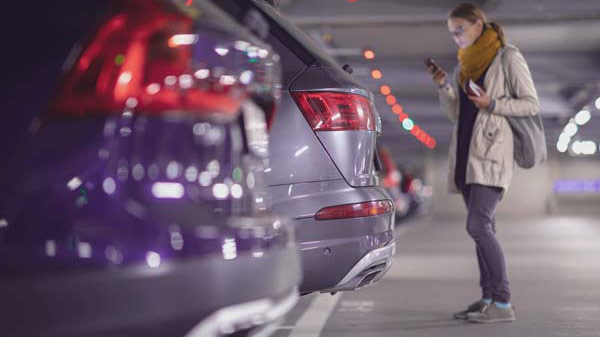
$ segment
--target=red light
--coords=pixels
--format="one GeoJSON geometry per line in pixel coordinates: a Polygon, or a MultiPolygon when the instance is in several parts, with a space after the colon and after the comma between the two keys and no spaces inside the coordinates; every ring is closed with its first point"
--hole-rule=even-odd
{"type": "Polygon", "coordinates": [[[388,105],[392,105],[396,104],[396,100],[395,96],[391,95],[387,95],[389,96],[386,96],[386,102],[388,105]]]}
{"type": "Polygon", "coordinates": [[[364,59],[371,60],[375,59],[375,54],[373,50],[367,49],[363,52],[364,59]]]}
{"type": "Polygon", "coordinates": [[[374,130],[374,122],[371,102],[366,98],[360,95],[335,92],[294,92],[293,96],[308,122],[315,131],[365,130],[370,131],[374,130]]]}
{"type": "Polygon", "coordinates": [[[372,70],[371,75],[373,79],[381,79],[382,77],[382,72],[380,70],[376,69],[374,70],[372,70]]]}
{"type": "Polygon", "coordinates": [[[393,113],[399,115],[403,113],[403,109],[402,105],[398,104],[394,104],[392,107],[392,109],[393,113]]]}
{"type": "Polygon", "coordinates": [[[195,42],[196,35],[192,34],[193,24],[191,19],[181,14],[165,11],[161,5],[153,1],[129,0],[125,9],[101,25],[89,44],[85,48],[75,66],[66,75],[59,89],[58,96],[51,108],[51,114],[55,116],[79,116],[117,114],[122,112],[125,107],[135,108],[136,113],[157,114],[173,110],[196,114],[231,118],[239,112],[241,104],[247,95],[238,85],[225,86],[217,91],[214,83],[195,77],[192,59],[192,46],[195,42]]]}
{"type": "Polygon", "coordinates": [[[317,212],[315,216],[315,220],[328,220],[341,219],[366,217],[382,215],[390,213],[394,211],[394,207],[392,201],[388,200],[378,200],[380,201],[375,201],[351,204],[327,207],[317,212]]]}
{"type": "Polygon", "coordinates": [[[380,86],[380,93],[385,96],[389,95],[391,92],[391,88],[387,85],[384,85],[380,86]]]}
{"type": "Polygon", "coordinates": [[[404,120],[408,118],[408,115],[404,113],[400,113],[399,115],[398,113],[398,118],[399,122],[403,122],[404,120]]]}

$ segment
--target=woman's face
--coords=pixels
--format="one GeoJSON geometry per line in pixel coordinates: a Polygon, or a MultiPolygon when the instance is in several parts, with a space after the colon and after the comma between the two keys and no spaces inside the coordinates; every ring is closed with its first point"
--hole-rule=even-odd
{"type": "Polygon", "coordinates": [[[464,49],[470,47],[477,39],[481,35],[483,28],[483,24],[481,20],[477,20],[474,24],[465,19],[461,18],[454,18],[452,17],[448,19],[448,28],[451,36],[460,49],[464,49]]]}

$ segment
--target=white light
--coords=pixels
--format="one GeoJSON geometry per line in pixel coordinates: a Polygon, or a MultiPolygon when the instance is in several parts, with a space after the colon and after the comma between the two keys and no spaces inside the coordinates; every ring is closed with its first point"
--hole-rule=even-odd
{"type": "Polygon", "coordinates": [[[184,74],[179,76],[179,83],[181,88],[186,89],[190,88],[193,84],[192,76],[188,74],[184,74]]]}
{"type": "Polygon", "coordinates": [[[132,109],[136,107],[138,105],[138,101],[137,98],[133,97],[129,97],[126,101],[126,103],[125,103],[127,107],[132,109]]]}
{"type": "Polygon", "coordinates": [[[259,54],[259,57],[264,59],[265,58],[269,55],[269,51],[265,49],[259,49],[258,56],[259,54]]]}
{"type": "Polygon", "coordinates": [[[335,120],[340,118],[341,116],[341,114],[339,113],[335,114],[331,119],[331,120],[335,120]]]}
{"type": "Polygon", "coordinates": [[[231,195],[236,199],[237,199],[241,198],[243,194],[243,190],[240,184],[233,184],[231,188],[231,195]]]}
{"type": "Polygon", "coordinates": [[[226,199],[229,194],[229,189],[227,185],[222,183],[218,183],[220,184],[215,184],[212,189],[213,195],[218,199],[226,199]]]}
{"type": "Polygon", "coordinates": [[[246,51],[246,50],[250,45],[251,44],[245,41],[239,40],[234,43],[234,48],[240,51],[246,51]]]}
{"type": "Polygon", "coordinates": [[[176,179],[181,173],[181,166],[178,162],[174,161],[172,161],[168,163],[166,170],[166,174],[169,179],[176,179]]]}
{"type": "Polygon", "coordinates": [[[169,40],[169,46],[176,47],[176,46],[185,45],[190,45],[195,44],[198,40],[198,35],[194,34],[176,34],[178,35],[173,35],[169,40]]]}
{"type": "Polygon", "coordinates": [[[164,80],[165,84],[170,86],[175,85],[177,81],[177,77],[172,75],[168,75],[170,76],[166,76],[164,80]]]}
{"type": "Polygon", "coordinates": [[[207,165],[207,170],[211,175],[212,178],[216,178],[220,173],[220,166],[219,161],[215,159],[216,160],[211,160],[207,165]]]}
{"type": "Polygon", "coordinates": [[[76,189],[80,186],[81,186],[82,182],[79,178],[80,177],[74,177],[67,183],[67,187],[71,190],[75,190],[76,189]]]}
{"type": "Polygon", "coordinates": [[[249,84],[251,82],[254,75],[254,73],[250,70],[245,70],[240,76],[240,82],[245,85],[249,84]]]}
{"type": "Polygon", "coordinates": [[[142,180],[144,176],[145,172],[144,173],[144,168],[142,164],[138,163],[139,164],[135,164],[132,170],[132,175],[135,180],[138,181],[142,180]]]}
{"type": "Polygon", "coordinates": [[[402,124],[403,128],[409,131],[410,131],[414,128],[414,124],[411,119],[407,118],[403,120],[402,124]]]}
{"type": "Polygon", "coordinates": [[[127,71],[121,73],[118,79],[118,83],[122,85],[126,85],[127,84],[131,81],[132,77],[132,76],[131,72],[127,71]]]}
{"type": "Polygon", "coordinates": [[[148,85],[146,90],[148,94],[153,95],[159,92],[161,87],[160,84],[156,83],[151,83],[153,84],[148,85]]]}
{"type": "Polygon", "coordinates": [[[571,122],[570,122],[564,127],[564,131],[563,131],[567,136],[572,137],[577,133],[578,129],[577,125],[575,123],[571,122]]]}
{"type": "Polygon", "coordinates": [[[305,152],[309,149],[309,146],[305,146],[301,148],[295,152],[294,156],[297,157],[304,153],[305,152]]]}
{"type": "Polygon", "coordinates": [[[585,124],[591,119],[591,115],[589,111],[587,110],[581,110],[581,111],[577,113],[574,119],[576,124],[580,125],[584,125],[585,124]]]}
{"type": "Polygon", "coordinates": [[[198,172],[197,168],[193,166],[189,166],[186,170],[185,173],[185,177],[188,182],[192,182],[196,180],[198,176],[198,172]]]}
{"type": "Polygon", "coordinates": [[[56,245],[55,241],[51,240],[47,240],[45,244],[45,251],[47,256],[55,256],[56,254],[56,245]]]}
{"type": "Polygon", "coordinates": [[[111,195],[116,191],[116,184],[114,179],[110,177],[108,177],[104,179],[103,184],[103,189],[106,194],[111,195]]]}
{"type": "Polygon", "coordinates": [[[159,254],[151,251],[146,254],[146,261],[149,267],[152,268],[157,268],[159,267],[161,262],[161,258],[159,254]]]}
{"type": "Polygon", "coordinates": [[[220,77],[220,84],[223,85],[231,85],[235,84],[236,80],[235,77],[234,77],[230,75],[224,75],[220,77]]]}
{"type": "Polygon", "coordinates": [[[600,97],[598,97],[595,102],[596,109],[600,109],[600,97]]]}
{"type": "Polygon", "coordinates": [[[184,193],[184,189],[183,185],[179,183],[163,182],[155,182],[152,187],[152,192],[154,197],[159,198],[178,199],[183,197],[184,193]]]}
{"type": "Polygon", "coordinates": [[[597,146],[595,142],[591,141],[576,141],[572,144],[572,148],[573,152],[577,155],[592,155],[596,153],[597,151],[597,146]]]}
{"type": "Polygon", "coordinates": [[[201,79],[205,79],[209,77],[210,75],[210,70],[208,69],[200,69],[196,71],[194,75],[195,75],[196,78],[201,79]]]}
{"type": "Polygon", "coordinates": [[[558,142],[557,145],[557,150],[562,153],[566,152],[568,149],[569,142],[558,142]]]}
{"type": "Polygon", "coordinates": [[[105,255],[108,260],[117,265],[122,263],[123,261],[123,255],[120,250],[119,250],[113,246],[108,246],[105,250],[105,255]]]}
{"type": "Polygon", "coordinates": [[[224,259],[228,260],[235,259],[237,256],[237,248],[236,244],[235,239],[231,238],[226,238],[223,245],[222,246],[222,251],[224,259]]]}
{"type": "Polygon", "coordinates": [[[220,55],[220,56],[224,56],[228,54],[229,53],[229,49],[225,47],[221,46],[219,46],[214,49],[216,53],[220,55]]]}
{"type": "Polygon", "coordinates": [[[250,58],[254,58],[258,57],[259,53],[259,48],[255,46],[249,46],[247,50],[247,56],[250,58]]]}
{"type": "Polygon", "coordinates": [[[252,253],[253,257],[259,258],[264,256],[264,252],[260,251],[256,251],[258,252],[254,252],[252,253]]]}
{"type": "Polygon", "coordinates": [[[81,258],[91,258],[92,254],[92,245],[86,242],[79,242],[77,246],[78,256],[81,258]]]}
{"type": "Polygon", "coordinates": [[[209,186],[212,182],[212,176],[209,172],[205,171],[204,171],[199,174],[199,184],[204,187],[205,187],[209,186]]]}
{"type": "Polygon", "coordinates": [[[174,232],[170,234],[171,240],[171,245],[174,250],[178,250],[178,251],[182,250],[184,243],[183,236],[178,232],[174,232]]]}
{"type": "Polygon", "coordinates": [[[8,226],[8,222],[5,218],[1,218],[0,221],[0,228],[3,228],[8,226]]]}

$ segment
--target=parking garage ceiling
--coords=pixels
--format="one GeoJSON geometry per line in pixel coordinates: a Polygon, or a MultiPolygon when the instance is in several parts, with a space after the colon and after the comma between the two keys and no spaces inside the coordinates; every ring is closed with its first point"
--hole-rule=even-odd
{"type": "MultiPolygon", "coordinates": [[[[388,84],[408,114],[441,144],[449,144],[452,126],[442,114],[438,104],[436,90],[423,66],[423,58],[432,57],[448,71],[456,64],[456,47],[448,35],[446,25],[447,11],[461,1],[441,0],[352,0],[282,0],[280,9],[321,44],[338,53],[340,62],[351,64],[357,77],[373,91],[378,92],[379,85],[388,84]],[[372,48],[376,54],[376,60],[365,61],[359,51],[363,48],[372,48]],[[370,70],[374,68],[382,69],[383,79],[376,81],[370,78],[370,70]]],[[[471,2],[481,6],[492,20],[502,25],[510,42],[518,46],[524,54],[530,66],[539,95],[549,145],[553,148],[563,127],[574,114],[586,105],[593,104],[600,91],[600,1],[572,0],[523,1],[515,0],[481,0],[471,2]]],[[[410,148],[418,148],[423,146],[407,135],[380,96],[378,107],[384,120],[384,140],[410,148]]],[[[600,115],[596,115],[581,131],[581,136],[600,142],[600,137],[595,131],[600,125],[600,115]]]]}

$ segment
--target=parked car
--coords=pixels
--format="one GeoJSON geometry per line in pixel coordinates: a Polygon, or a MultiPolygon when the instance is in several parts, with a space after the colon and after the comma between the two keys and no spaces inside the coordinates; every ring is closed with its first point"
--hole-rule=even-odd
{"type": "MultiPolygon", "coordinates": [[[[32,102],[51,97],[48,109],[31,112],[28,104],[22,104],[23,113],[37,116],[31,127],[31,138],[17,151],[20,157],[9,169],[11,180],[3,182],[0,209],[0,308],[2,336],[211,336],[268,334],[272,326],[296,304],[301,276],[299,256],[289,219],[272,215],[264,200],[264,169],[268,162],[267,118],[261,106],[275,107],[280,74],[277,56],[270,47],[207,1],[121,0],[53,2],[35,9],[51,13],[45,21],[29,23],[53,40],[51,50],[31,48],[39,53],[25,59],[41,63],[11,65],[15,67],[38,67],[59,64],[51,57],[64,58],[71,46],[62,81],[43,79],[47,86],[21,84],[13,89],[32,102]],[[82,41],[79,34],[89,32],[82,41]]],[[[27,37],[35,46],[36,36],[27,37]]]]}
{"type": "Polygon", "coordinates": [[[283,69],[282,100],[270,133],[271,166],[265,170],[273,210],[297,220],[297,239],[300,245],[304,276],[300,289],[301,293],[346,291],[358,289],[380,280],[390,267],[395,247],[393,230],[394,206],[388,193],[378,185],[374,164],[376,140],[381,128],[379,116],[373,104],[373,95],[321,49],[297,27],[266,2],[259,0],[213,0],[213,3],[224,9],[241,23],[258,12],[267,18],[270,30],[266,40],[281,57],[283,69]]]}
{"type": "Polygon", "coordinates": [[[395,217],[396,223],[401,219],[406,216],[410,209],[411,198],[408,194],[402,191],[401,187],[402,175],[398,169],[392,156],[388,150],[383,145],[378,145],[377,149],[381,163],[380,178],[380,185],[383,186],[393,199],[395,207],[395,217]]]}

